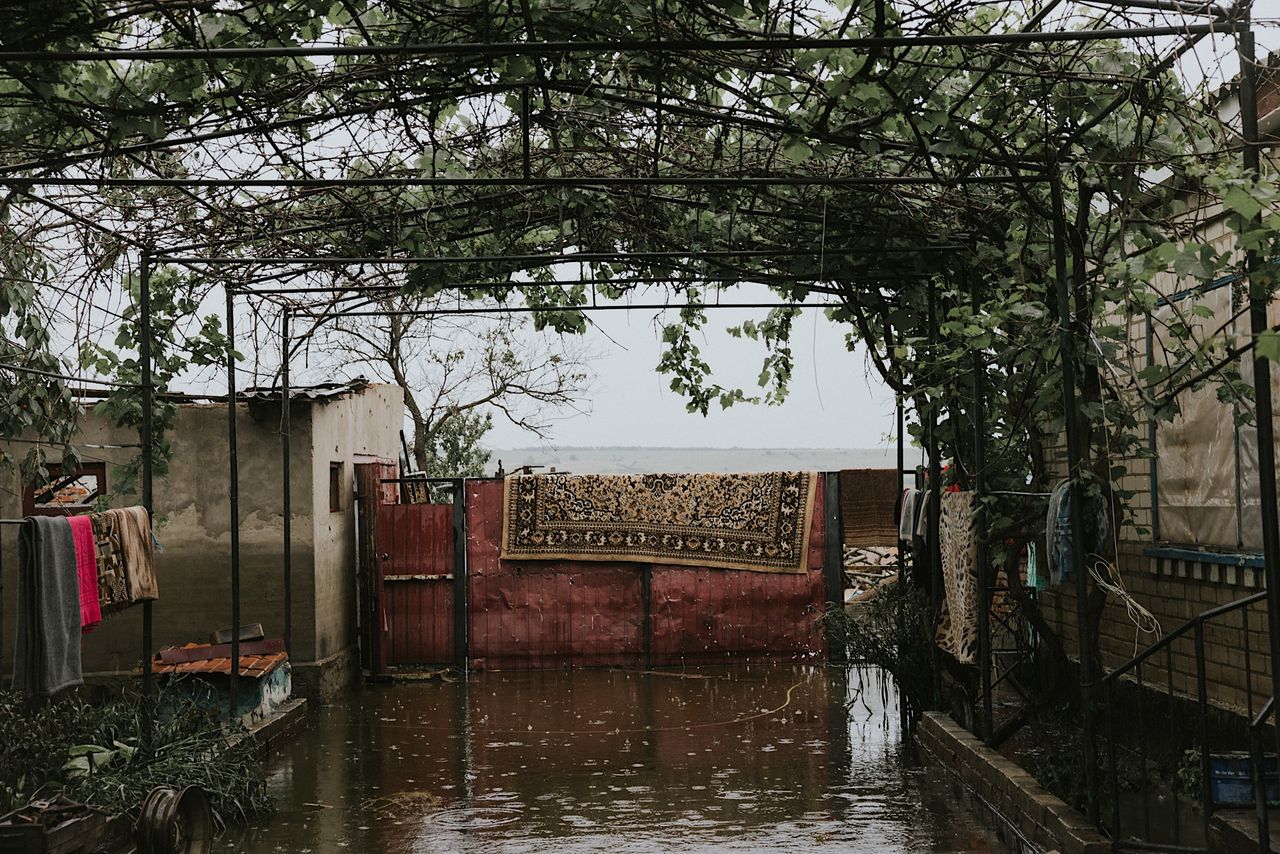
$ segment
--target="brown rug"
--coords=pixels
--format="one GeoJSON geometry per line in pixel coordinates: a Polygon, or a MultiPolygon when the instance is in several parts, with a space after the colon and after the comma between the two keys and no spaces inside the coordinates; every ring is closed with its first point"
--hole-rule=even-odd
{"type": "Polygon", "coordinates": [[[514,475],[505,479],[501,558],[512,560],[561,559],[691,565],[781,573],[805,573],[817,475],[806,471],[750,474],[550,475],[514,475]]]}
{"type": "Polygon", "coordinates": [[[901,491],[902,478],[895,469],[856,469],[840,471],[841,513],[845,546],[895,546],[898,541],[897,505],[901,491]]]}

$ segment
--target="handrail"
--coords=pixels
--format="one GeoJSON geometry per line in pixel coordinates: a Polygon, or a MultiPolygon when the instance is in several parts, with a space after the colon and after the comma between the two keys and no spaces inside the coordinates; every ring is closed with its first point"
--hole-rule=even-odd
{"type": "Polygon", "coordinates": [[[1194,669],[1193,682],[1189,690],[1197,709],[1200,776],[1198,797],[1201,807],[1202,832],[1206,843],[1211,834],[1210,821],[1215,806],[1212,782],[1210,710],[1206,647],[1206,626],[1216,619],[1237,612],[1241,614],[1240,625],[1229,627],[1244,632],[1243,647],[1249,722],[1248,726],[1254,800],[1257,806],[1262,850],[1269,853],[1266,832],[1266,780],[1263,766],[1262,733],[1267,721],[1277,713],[1277,700],[1274,694],[1254,717],[1250,674],[1249,607],[1267,601],[1267,590],[1259,592],[1200,612],[1101,678],[1099,682],[1104,700],[1109,747],[1109,766],[1112,827],[1108,829],[1118,849],[1208,852],[1208,847],[1193,848],[1182,845],[1176,801],[1172,817],[1173,844],[1152,840],[1148,799],[1147,759],[1142,695],[1145,689],[1144,664],[1164,671],[1162,692],[1172,698],[1176,696],[1173,662],[1173,642],[1194,640],[1194,669]],[[1122,825],[1115,725],[1115,692],[1119,679],[1132,670],[1137,683],[1136,714],[1139,730],[1138,759],[1143,769],[1141,835],[1135,838],[1126,838],[1122,825]],[[1167,655],[1163,667],[1150,660],[1162,652],[1167,655]]]}
{"type": "Polygon", "coordinates": [[[1270,717],[1275,705],[1275,698],[1273,695],[1262,708],[1262,709],[1250,724],[1250,729],[1258,729],[1265,725],[1266,719],[1270,717]]]}
{"type": "Polygon", "coordinates": [[[1260,591],[1244,598],[1209,609],[1191,618],[1126,662],[1103,676],[1101,682],[1105,683],[1115,680],[1123,673],[1135,667],[1196,627],[1212,619],[1238,609],[1242,609],[1266,600],[1267,591],[1260,591]]]}

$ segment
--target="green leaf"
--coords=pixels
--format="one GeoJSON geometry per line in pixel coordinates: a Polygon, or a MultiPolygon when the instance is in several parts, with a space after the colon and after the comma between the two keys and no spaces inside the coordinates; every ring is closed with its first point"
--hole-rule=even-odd
{"type": "Polygon", "coordinates": [[[1274,361],[1280,361],[1280,334],[1274,331],[1268,330],[1258,334],[1254,343],[1255,354],[1274,361]]]}
{"type": "Polygon", "coordinates": [[[1237,186],[1227,191],[1224,195],[1222,201],[1226,207],[1247,219],[1251,219],[1261,212],[1263,206],[1248,188],[1237,186]]]}

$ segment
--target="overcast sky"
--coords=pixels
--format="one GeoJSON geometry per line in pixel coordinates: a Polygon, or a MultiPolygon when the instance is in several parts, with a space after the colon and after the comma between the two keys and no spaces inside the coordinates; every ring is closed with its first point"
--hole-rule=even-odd
{"type": "MultiPolygon", "coordinates": [[[[843,332],[816,310],[803,312],[793,330],[793,351],[796,362],[790,396],[782,406],[738,404],[725,411],[714,410],[707,418],[685,411],[686,398],[669,390],[669,378],[655,372],[663,348],[653,322],[654,312],[598,312],[592,316],[599,329],[587,333],[598,358],[592,362],[596,373],[589,413],[569,416],[554,425],[553,444],[564,446],[630,446],[791,448],[796,447],[852,448],[880,446],[893,443],[894,397],[868,370],[864,353],[847,352],[843,332]]],[[[762,319],[765,310],[712,310],[702,349],[720,385],[741,387],[751,394],[760,370],[763,347],[759,343],[731,338],[721,330],[751,318],[762,319]]],[[[487,444],[502,449],[537,444],[536,440],[505,422],[497,422],[487,444]]]]}

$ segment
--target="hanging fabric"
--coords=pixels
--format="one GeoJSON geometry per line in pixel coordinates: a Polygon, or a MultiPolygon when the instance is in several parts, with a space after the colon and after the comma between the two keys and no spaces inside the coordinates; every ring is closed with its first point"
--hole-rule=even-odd
{"type": "Polygon", "coordinates": [[[898,522],[899,530],[898,536],[899,540],[910,544],[915,535],[920,504],[922,499],[922,492],[914,488],[909,488],[904,491],[901,503],[901,510],[898,522]]]}
{"type": "Polygon", "coordinates": [[[942,493],[939,538],[945,595],[935,639],[938,646],[964,664],[974,664],[976,659],[977,623],[979,614],[976,572],[977,543],[975,494],[971,491],[942,493]]]}
{"type": "Polygon", "coordinates": [[[901,494],[902,475],[895,469],[856,469],[842,470],[839,475],[840,483],[841,516],[845,545],[861,547],[894,545],[897,540],[897,504],[901,494]]]}
{"type": "Polygon", "coordinates": [[[79,515],[67,518],[71,528],[75,554],[80,606],[81,630],[86,633],[101,623],[102,618],[99,597],[96,551],[92,523],[88,516],[79,515]]]}
{"type": "MultiPolygon", "coordinates": [[[[928,490],[921,490],[914,521],[913,536],[918,541],[921,550],[929,545],[928,531],[929,509],[932,493],[928,490]]],[[[913,549],[917,545],[913,543],[913,549]]]]}
{"type": "MultiPolygon", "coordinates": [[[[1048,546],[1045,556],[1046,569],[1050,584],[1056,585],[1068,580],[1073,576],[1075,546],[1071,531],[1071,512],[1072,498],[1068,480],[1064,479],[1056,484],[1050,495],[1046,524],[1046,538],[1048,546]]],[[[1086,495],[1084,519],[1084,533],[1086,544],[1084,560],[1088,561],[1091,555],[1099,555],[1105,553],[1108,528],[1106,505],[1098,495],[1086,495]]]]}
{"type": "Polygon", "coordinates": [[[113,613],[138,602],[158,599],[158,589],[154,568],[154,547],[149,517],[145,508],[137,506],[94,514],[90,517],[94,532],[97,557],[99,591],[102,613],[113,613]]]}
{"type": "Polygon", "coordinates": [[[20,529],[18,549],[19,555],[17,623],[13,677],[13,687],[33,697],[48,697],[72,686],[83,684],[80,647],[82,628],[80,586],[72,527],[66,517],[27,517],[20,529]]]}

